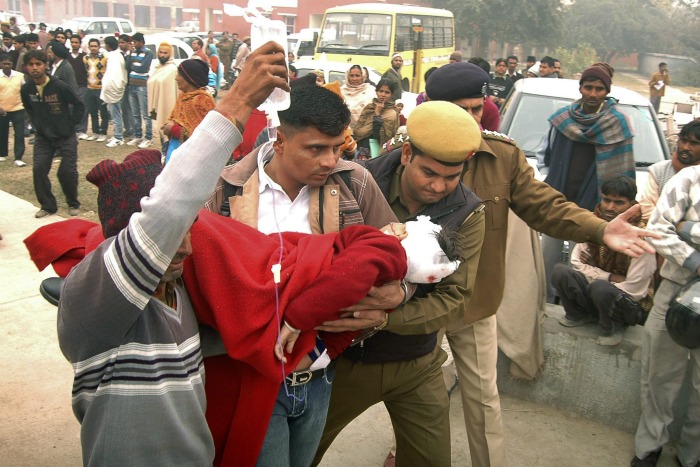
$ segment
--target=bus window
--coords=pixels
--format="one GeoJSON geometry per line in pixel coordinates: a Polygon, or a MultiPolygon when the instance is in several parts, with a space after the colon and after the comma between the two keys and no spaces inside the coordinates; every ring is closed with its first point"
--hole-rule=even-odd
{"type": "Polygon", "coordinates": [[[391,28],[391,16],[376,14],[351,14],[339,13],[337,14],[328,14],[321,35],[318,52],[325,52],[338,53],[342,50],[349,51],[353,53],[372,55],[378,53],[387,54],[390,48],[391,28]]]}

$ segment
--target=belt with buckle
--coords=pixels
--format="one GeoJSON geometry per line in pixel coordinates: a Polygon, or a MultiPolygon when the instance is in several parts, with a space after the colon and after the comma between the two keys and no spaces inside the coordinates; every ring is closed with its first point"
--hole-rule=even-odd
{"type": "Polygon", "coordinates": [[[303,385],[308,383],[325,375],[326,370],[330,370],[334,368],[336,363],[335,361],[331,361],[327,367],[321,369],[310,371],[312,370],[305,370],[297,371],[292,373],[286,377],[286,381],[288,385],[293,387],[303,385]]]}

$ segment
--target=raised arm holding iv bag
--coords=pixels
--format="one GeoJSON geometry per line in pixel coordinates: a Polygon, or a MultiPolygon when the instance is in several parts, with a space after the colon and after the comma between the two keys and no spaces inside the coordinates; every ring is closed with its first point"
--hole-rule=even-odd
{"type": "MultiPolygon", "coordinates": [[[[255,50],[270,40],[276,42],[284,48],[285,60],[286,60],[288,47],[286,26],[282,21],[269,19],[260,14],[256,4],[261,3],[251,0],[248,5],[244,10],[244,17],[247,22],[251,23],[251,50],[255,50]]],[[[276,87],[269,97],[258,109],[265,112],[267,119],[267,129],[269,140],[274,142],[277,138],[277,128],[280,124],[277,112],[290,108],[290,93],[276,87]]]]}

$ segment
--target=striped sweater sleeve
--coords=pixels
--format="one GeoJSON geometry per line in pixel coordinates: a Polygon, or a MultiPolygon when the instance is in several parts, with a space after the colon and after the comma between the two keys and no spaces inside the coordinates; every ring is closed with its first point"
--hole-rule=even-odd
{"type": "Polygon", "coordinates": [[[647,228],[662,235],[660,239],[648,239],[658,252],[668,260],[692,272],[696,271],[700,265],[700,252],[691,244],[683,240],[676,228],[682,220],[697,221],[700,217],[700,168],[690,167],[681,171],[666,184],[658,201],[656,208],[652,214],[647,228]]]}
{"type": "Polygon", "coordinates": [[[242,140],[242,136],[230,121],[217,112],[211,110],[193,134],[175,153],[158,178],[149,195],[141,200],[142,211],[133,215],[127,228],[119,233],[116,240],[104,254],[104,260],[108,271],[116,286],[128,301],[143,310],[193,222],[198,212],[213,191],[221,171],[234,149],[242,140]]]}

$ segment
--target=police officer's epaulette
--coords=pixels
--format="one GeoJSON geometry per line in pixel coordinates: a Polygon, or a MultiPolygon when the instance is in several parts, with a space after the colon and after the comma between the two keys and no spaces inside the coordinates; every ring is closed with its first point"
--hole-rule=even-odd
{"type": "Polygon", "coordinates": [[[380,155],[392,152],[394,150],[403,146],[403,142],[407,142],[410,140],[405,126],[400,126],[395,136],[387,141],[380,149],[380,155]]]}
{"type": "Polygon", "coordinates": [[[512,144],[513,145],[517,145],[514,139],[505,134],[498,132],[487,130],[482,130],[482,137],[486,139],[499,141],[512,144]]]}

